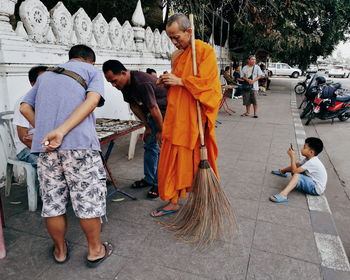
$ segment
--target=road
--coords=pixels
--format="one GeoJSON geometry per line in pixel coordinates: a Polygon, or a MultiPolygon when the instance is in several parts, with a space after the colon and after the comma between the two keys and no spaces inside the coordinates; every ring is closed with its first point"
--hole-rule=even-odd
{"type": "MultiPolygon", "coordinates": [[[[324,142],[325,150],[340,181],[339,186],[328,186],[327,188],[326,195],[338,230],[344,245],[347,255],[350,256],[350,182],[350,119],[346,122],[341,122],[337,119],[335,119],[333,125],[331,120],[320,120],[313,120],[309,126],[304,126],[307,137],[312,136],[319,137],[324,142]]],[[[350,89],[350,78],[330,78],[335,82],[340,82],[343,88],[350,89]]],[[[286,84],[291,82],[293,79],[277,77],[278,78],[272,78],[272,86],[273,84],[273,79],[284,80],[286,84]]],[[[295,79],[295,84],[305,78],[303,77],[295,79]]],[[[298,105],[300,102],[300,98],[298,95],[297,99],[298,105]]]]}

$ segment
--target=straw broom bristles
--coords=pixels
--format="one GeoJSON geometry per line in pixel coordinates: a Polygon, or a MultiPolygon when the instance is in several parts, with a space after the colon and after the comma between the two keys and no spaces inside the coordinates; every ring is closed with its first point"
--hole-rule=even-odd
{"type": "MultiPolygon", "coordinates": [[[[204,247],[210,245],[216,240],[225,237],[225,233],[229,236],[233,236],[235,228],[235,217],[229,200],[221,188],[218,180],[208,161],[207,150],[205,146],[200,104],[197,100],[197,109],[200,140],[201,144],[200,151],[200,163],[192,185],[190,194],[187,201],[175,218],[167,227],[175,232],[175,235],[180,237],[186,241],[193,243],[197,243],[198,247],[204,247]]],[[[194,75],[197,75],[194,34],[193,15],[190,16],[192,31],[191,41],[192,47],[193,69],[194,75]]]]}

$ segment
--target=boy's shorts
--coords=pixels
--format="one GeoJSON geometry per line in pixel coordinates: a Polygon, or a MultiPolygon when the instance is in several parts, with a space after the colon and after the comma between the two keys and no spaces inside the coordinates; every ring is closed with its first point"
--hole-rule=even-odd
{"type": "Polygon", "coordinates": [[[312,178],[303,174],[299,174],[298,182],[296,188],[296,190],[299,190],[311,195],[318,195],[318,193],[316,191],[316,184],[312,179],[312,178]]]}
{"type": "Polygon", "coordinates": [[[87,150],[59,150],[57,151],[40,153],[38,160],[38,175],[40,186],[40,192],[43,203],[42,212],[42,217],[55,217],[65,214],[67,205],[70,198],[76,217],[86,219],[100,217],[105,215],[106,211],[106,176],[105,171],[99,151],[87,150]]]}

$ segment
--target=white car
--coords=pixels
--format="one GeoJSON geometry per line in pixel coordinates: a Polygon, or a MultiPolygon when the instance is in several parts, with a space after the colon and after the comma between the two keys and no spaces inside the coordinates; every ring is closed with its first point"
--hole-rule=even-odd
{"type": "Polygon", "coordinates": [[[302,73],[302,71],[300,69],[296,68],[294,68],[285,63],[269,63],[268,68],[269,74],[272,75],[288,76],[292,78],[298,78],[302,73]]]}
{"type": "Polygon", "coordinates": [[[328,73],[328,77],[340,77],[344,78],[346,77],[348,78],[350,74],[350,71],[343,66],[341,65],[336,65],[329,69],[328,73]]]}
{"type": "Polygon", "coordinates": [[[309,65],[306,71],[308,73],[317,73],[318,69],[317,65],[309,65]]]}

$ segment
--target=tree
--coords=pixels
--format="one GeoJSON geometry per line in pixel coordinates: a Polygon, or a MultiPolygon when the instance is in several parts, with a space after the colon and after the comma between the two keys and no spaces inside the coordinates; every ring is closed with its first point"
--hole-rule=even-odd
{"type": "MultiPolygon", "coordinates": [[[[208,7],[215,11],[222,8],[222,15],[231,20],[230,33],[230,46],[243,51],[242,57],[262,49],[270,53],[273,58],[292,64],[297,64],[303,69],[309,64],[316,61],[317,57],[330,55],[338,43],[346,39],[346,35],[349,31],[350,23],[350,0],[324,0],[320,1],[300,0],[228,0],[217,1],[207,0],[168,0],[177,10],[187,13],[192,11],[197,17],[196,24],[197,30],[200,30],[200,16],[202,7],[208,7]]],[[[220,25],[216,24],[215,31],[218,35],[220,31],[220,25]]],[[[215,44],[219,43],[216,37],[215,44]]]]}

